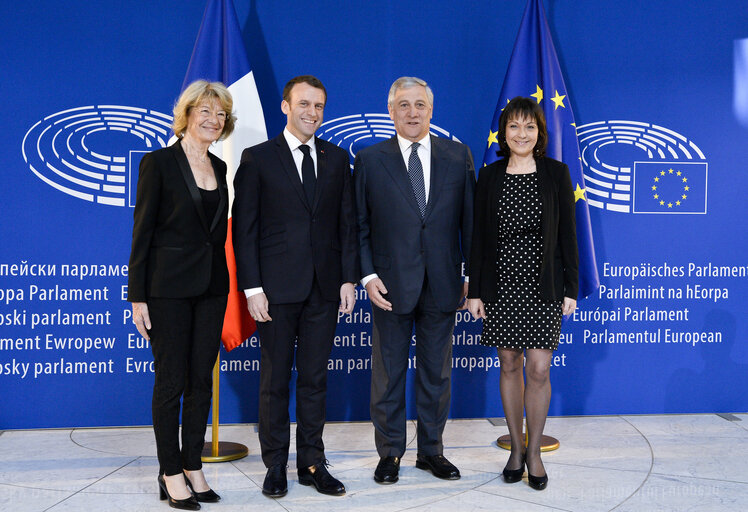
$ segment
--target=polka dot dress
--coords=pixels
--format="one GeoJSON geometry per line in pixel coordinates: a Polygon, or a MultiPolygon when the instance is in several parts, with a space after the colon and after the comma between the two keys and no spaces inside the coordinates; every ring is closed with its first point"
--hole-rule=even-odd
{"type": "Polygon", "coordinates": [[[541,211],[537,172],[527,174],[506,174],[502,194],[499,203],[499,239],[497,251],[497,274],[499,293],[498,302],[485,304],[487,317],[483,322],[482,344],[502,348],[525,349],[557,349],[560,335],[562,314],[562,301],[548,301],[541,299],[539,288],[539,274],[542,255],[542,241],[540,233],[541,211]]]}

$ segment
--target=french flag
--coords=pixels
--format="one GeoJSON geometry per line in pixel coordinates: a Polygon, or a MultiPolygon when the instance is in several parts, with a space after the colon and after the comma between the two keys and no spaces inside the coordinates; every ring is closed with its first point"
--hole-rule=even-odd
{"type": "MultiPolygon", "coordinates": [[[[242,149],[267,140],[267,132],[260,100],[232,0],[208,0],[199,32],[186,74],[182,90],[194,81],[200,79],[223,82],[232,94],[237,121],[234,132],[226,139],[215,144],[211,151],[226,162],[228,171],[229,205],[234,202],[233,177],[239,165],[242,149]]],[[[222,335],[222,341],[227,352],[239,345],[255,331],[256,326],[247,309],[245,295],[237,289],[236,266],[232,240],[232,220],[230,217],[225,249],[230,278],[230,288],[222,335]]]]}

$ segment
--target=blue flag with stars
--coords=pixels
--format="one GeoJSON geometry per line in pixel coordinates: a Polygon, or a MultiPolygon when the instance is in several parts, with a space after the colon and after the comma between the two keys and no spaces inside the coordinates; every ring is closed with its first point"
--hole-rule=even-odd
{"type": "Polygon", "coordinates": [[[575,122],[566,88],[545,15],[541,0],[528,0],[493,119],[483,163],[487,165],[499,159],[497,152],[499,145],[497,140],[499,119],[504,106],[514,96],[533,97],[542,108],[546,119],[548,136],[547,156],[568,164],[575,196],[576,210],[576,223],[579,257],[579,298],[587,297],[600,286],[595,256],[592,233],[575,122]]]}

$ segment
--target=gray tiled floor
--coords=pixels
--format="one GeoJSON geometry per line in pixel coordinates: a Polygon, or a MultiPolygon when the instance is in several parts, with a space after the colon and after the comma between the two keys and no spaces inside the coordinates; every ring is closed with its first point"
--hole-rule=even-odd
{"type": "MultiPolygon", "coordinates": [[[[205,504],[202,509],[226,512],[239,510],[291,512],[314,511],[509,511],[748,511],[748,414],[736,414],[737,422],[713,414],[697,415],[575,417],[549,418],[545,432],[561,440],[561,449],[543,455],[550,481],[547,490],[537,493],[525,483],[505,484],[500,475],[508,453],[495,445],[496,437],[506,433],[505,427],[495,427],[485,419],[449,421],[445,433],[445,455],[461,469],[462,479],[444,482],[414,467],[415,424],[409,423],[410,449],[403,459],[400,482],[387,486],[377,485],[371,477],[378,458],[373,446],[373,429],[369,423],[328,423],[324,436],[332,473],[346,484],[348,492],[344,497],[327,497],[296,483],[293,453],[289,465],[289,494],[278,501],[264,497],[259,490],[266,471],[260,458],[256,431],[253,425],[221,426],[220,439],[247,444],[251,455],[235,462],[204,465],[208,481],[223,498],[220,504],[205,504]]],[[[158,470],[151,428],[110,428],[36,431],[5,431],[0,436],[0,508],[13,512],[36,511],[168,511],[167,503],[158,501],[156,478],[158,470]]]]}

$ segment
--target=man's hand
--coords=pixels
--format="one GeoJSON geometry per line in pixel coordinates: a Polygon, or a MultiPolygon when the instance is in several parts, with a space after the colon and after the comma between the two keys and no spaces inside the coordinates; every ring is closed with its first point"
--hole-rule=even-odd
{"type": "Polygon", "coordinates": [[[468,282],[464,282],[463,284],[463,288],[461,297],[458,306],[457,310],[463,310],[467,309],[468,305],[467,304],[467,297],[469,284],[468,282]]]}
{"type": "Polygon", "coordinates": [[[369,281],[366,285],[366,289],[372,304],[386,311],[392,311],[392,304],[381,295],[389,293],[388,292],[381,279],[377,277],[369,281]]]}
{"type": "Polygon", "coordinates": [[[350,314],[353,310],[355,303],[355,285],[352,283],[344,283],[340,289],[340,302],[339,311],[346,314],[350,314]]]}
{"type": "Polygon", "coordinates": [[[258,293],[247,298],[247,306],[251,316],[255,321],[260,322],[272,321],[272,319],[268,313],[268,301],[265,293],[258,293]]]}
{"type": "Polygon", "coordinates": [[[486,314],[483,301],[479,298],[472,298],[466,300],[467,308],[475,319],[486,319],[486,314]]]}
{"type": "Polygon", "coordinates": [[[568,297],[564,297],[563,301],[562,310],[562,314],[565,316],[571,315],[575,310],[577,301],[574,299],[568,297]]]}
{"type": "Polygon", "coordinates": [[[132,305],[133,312],[132,319],[138,331],[146,340],[151,340],[147,331],[153,326],[151,324],[147,303],[143,302],[133,302],[132,305]]]}

